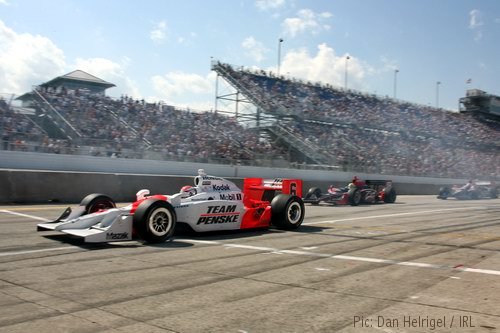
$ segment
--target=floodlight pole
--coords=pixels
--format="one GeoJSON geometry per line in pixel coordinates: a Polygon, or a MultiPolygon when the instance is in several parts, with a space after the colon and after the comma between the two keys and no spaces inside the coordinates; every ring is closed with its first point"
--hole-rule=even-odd
{"type": "Polygon", "coordinates": [[[397,95],[397,93],[396,95],[397,89],[397,73],[399,73],[399,71],[400,70],[396,69],[394,71],[394,92],[393,96],[395,100],[397,95]]]}
{"type": "Polygon", "coordinates": [[[348,60],[350,59],[349,55],[347,55],[345,61],[345,89],[347,89],[348,75],[348,60]]]}
{"type": "Polygon", "coordinates": [[[439,108],[439,87],[441,83],[442,82],[438,81],[436,83],[436,108],[439,108]]]}
{"type": "Polygon", "coordinates": [[[279,77],[280,73],[281,59],[281,45],[284,40],[281,38],[279,38],[278,45],[278,60],[277,65],[278,63],[277,70],[277,74],[279,77]]]}

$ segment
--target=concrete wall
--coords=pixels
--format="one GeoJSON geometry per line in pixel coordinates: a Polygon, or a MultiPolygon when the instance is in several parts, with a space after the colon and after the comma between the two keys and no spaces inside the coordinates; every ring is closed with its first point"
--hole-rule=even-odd
{"type": "MultiPolygon", "coordinates": [[[[353,173],[332,171],[267,168],[161,161],[122,159],[115,159],[103,157],[82,156],[0,151],[0,203],[31,203],[60,202],[77,203],[86,195],[92,193],[104,193],[119,201],[132,201],[137,191],[145,188],[150,189],[151,193],[159,193],[168,194],[176,192],[184,185],[193,183],[193,176],[197,174],[198,169],[203,168],[209,174],[228,178],[241,186],[243,177],[284,178],[299,178],[304,180],[304,192],[311,187],[319,187],[325,190],[330,185],[345,186],[352,177],[353,173]]],[[[463,183],[464,179],[451,179],[381,175],[375,175],[356,173],[357,176],[366,179],[392,179],[398,194],[436,194],[441,186],[448,184],[463,183]]]]}
{"type": "MultiPolygon", "coordinates": [[[[171,194],[179,191],[182,186],[193,184],[193,177],[179,176],[146,175],[130,174],[45,171],[12,170],[0,170],[0,203],[41,203],[56,202],[77,203],[89,193],[102,193],[110,196],[117,201],[124,202],[133,201],[137,192],[141,189],[147,188],[153,193],[171,194]]],[[[440,185],[407,183],[395,182],[395,186],[398,194],[437,194],[440,185]]],[[[304,180],[304,192],[313,187],[319,187],[324,190],[330,185],[345,186],[346,182],[304,180]]],[[[243,182],[243,178],[227,177],[241,187],[243,182]]]]}

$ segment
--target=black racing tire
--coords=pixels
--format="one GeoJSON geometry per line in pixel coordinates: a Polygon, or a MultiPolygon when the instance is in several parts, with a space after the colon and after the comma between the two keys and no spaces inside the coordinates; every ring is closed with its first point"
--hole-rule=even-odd
{"type": "Polygon", "coordinates": [[[305,214],[305,208],[302,199],[298,197],[293,195],[284,194],[280,194],[275,196],[271,202],[271,223],[279,229],[286,230],[293,230],[298,228],[302,224],[305,214]]]}
{"type": "Polygon", "coordinates": [[[451,189],[448,187],[441,187],[438,194],[437,198],[444,200],[445,200],[449,197],[451,193],[451,189]]]}
{"type": "Polygon", "coordinates": [[[387,193],[385,194],[384,198],[384,202],[387,203],[394,203],[396,201],[397,195],[396,191],[393,189],[392,189],[387,193]]]}
{"type": "Polygon", "coordinates": [[[109,209],[116,208],[116,205],[113,199],[106,195],[97,193],[87,195],[81,202],[79,206],[84,206],[85,210],[84,215],[93,213],[97,212],[101,210],[105,210],[109,209]]]}
{"type": "Polygon", "coordinates": [[[361,191],[360,190],[356,188],[357,189],[351,189],[348,193],[348,201],[351,206],[357,206],[361,203],[362,199],[361,191]]]}
{"type": "Polygon", "coordinates": [[[309,189],[305,197],[306,200],[317,200],[317,202],[312,202],[313,205],[315,205],[319,204],[319,200],[322,194],[322,193],[321,189],[317,187],[314,187],[309,189]]]}
{"type": "Polygon", "coordinates": [[[150,198],[142,202],[137,208],[133,216],[133,229],[138,233],[139,238],[149,243],[159,243],[167,241],[173,236],[177,219],[175,210],[171,204],[166,201],[154,198],[150,198]]]}

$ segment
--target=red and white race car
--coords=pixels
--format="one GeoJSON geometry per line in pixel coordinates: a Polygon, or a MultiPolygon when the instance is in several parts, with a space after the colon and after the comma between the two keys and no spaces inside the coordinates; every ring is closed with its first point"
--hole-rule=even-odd
{"type": "Polygon", "coordinates": [[[305,212],[302,198],[302,181],[298,179],[277,179],[245,178],[242,192],[234,183],[223,178],[206,175],[201,168],[194,180],[194,186],[183,186],[180,192],[170,195],[150,195],[149,190],[139,191],[135,202],[119,209],[110,197],[102,194],[91,194],[85,197],[74,211],[69,206],[58,219],[52,222],[37,224],[37,231],[54,230],[82,238],[87,242],[100,242],[123,241],[138,239],[152,243],[164,242],[172,237],[177,223],[185,223],[193,230],[198,232],[263,228],[267,228],[272,225],[280,229],[290,230],[298,228],[303,221],[305,212]]]}

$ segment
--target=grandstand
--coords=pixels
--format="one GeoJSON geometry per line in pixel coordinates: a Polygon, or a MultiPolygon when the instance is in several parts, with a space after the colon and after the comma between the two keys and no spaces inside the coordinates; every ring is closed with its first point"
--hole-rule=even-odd
{"type": "Polygon", "coordinates": [[[479,173],[485,177],[496,177],[499,170],[499,156],[500,122],[483,118],[385,98],[350,90],[277,77],[260,70],[254,71],[239,69],[228,64],[213,62],[212,68],[251,100],[261,112],[274,115],[276,119],[276,125],[262,130],[272,132],[282,145],[288,145],[288,150],[295,150],[297,155],[303,154],[310,160],[337,165],[343,170],[395,174],[471,177],[479,173]],[[276,131],[280,128],[286,128],[290,134],[282,137],[276,131]],[[297,146],[297,142],[308,143],[297,146]]]}
{"type": "Polygon", "coordinates": [[[477,115],[479,114],[486,115],[494,117],[498,120],[500,119],[500,97],[485,92],[478,89],[471,89],[466,92],[466,96],[460,99],[460,112],[465,112],[472,113],[477,115]]]}
{"type": "MultiPolygon", "coordinates": [[[[118,100],[105,96],[105,90],[113,85],[81,71],[76,71],[43,84],[22,96],[24,111],[12,108],[8,101],[4,100],[0,103],[3,149],[32,150],[55,153],[88,154],[113,157],[139,158],[303,168],[319,168],[382,174],[469,178],[497,178],[500,170],[500,121],[489,116],[478,116],[476,112],[453,112],[325,85],[280,77],[264,71],[251,71],[214,61],[211,67],[236,93],[216,96],[218,100],[230,100],[251,105],[255,110],[254,114],[235,112],[228,114],[218,108],[213,112],[194,112],[156,103],[149,103],[124,96],[118,100]]],[[[474,95],[462,104],[470,110],[474,95]]]]}

